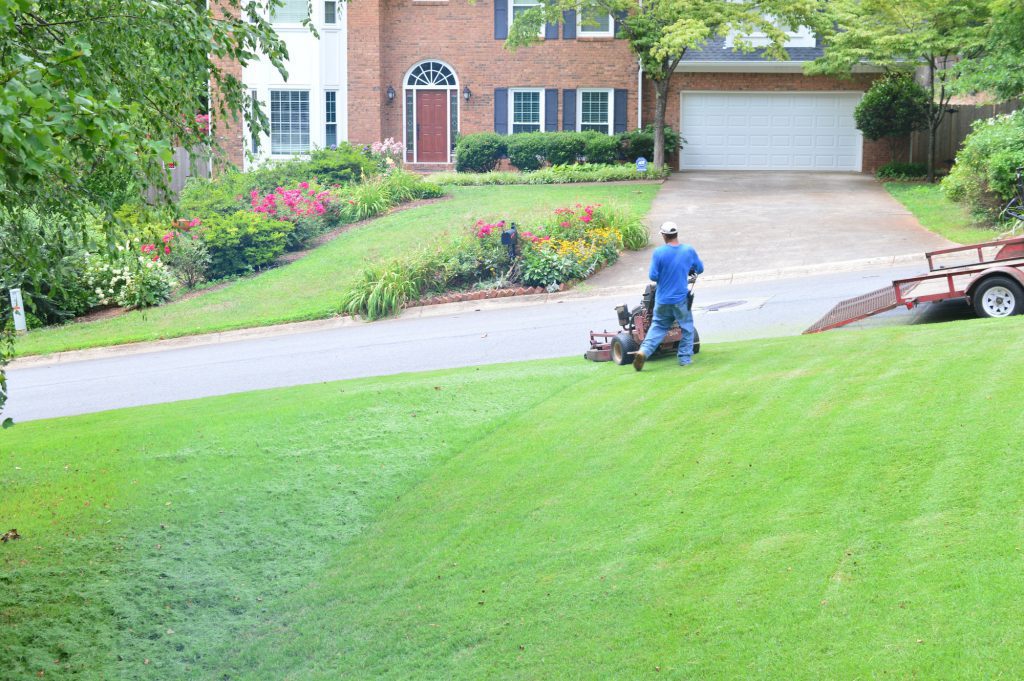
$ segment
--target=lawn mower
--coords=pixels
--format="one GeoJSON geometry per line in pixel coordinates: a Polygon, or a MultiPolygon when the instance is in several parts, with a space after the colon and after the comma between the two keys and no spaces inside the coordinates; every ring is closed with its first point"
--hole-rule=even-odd
{"type": "MultiPolygon", "coordinates": [[[[593,361],[612,361],[619,365],[630,364],[644,339],[653,319],[655,303],[656,284],[652,283],[645,288],[640,305],[632,310],[625,304],[615,307],[621,330],[616,332],[590,332],[590,348],[584,355],[585,359],[593,361]]],[[[681,330],[676,322],[667,334],[656,352],[665,351],[677,352],[681,336],[681,330]]],[[[687,305],[691,311],[694,298],[693,290],[698,276],[691,274],[689,278],[687,305]]],[[[693,349],[694,355],[700,351],[700,337],[695,327],[693,349]]]]}

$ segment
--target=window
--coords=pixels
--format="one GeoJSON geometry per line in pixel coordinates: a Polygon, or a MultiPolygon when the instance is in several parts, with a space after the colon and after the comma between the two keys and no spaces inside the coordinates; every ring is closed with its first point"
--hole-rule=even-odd
{"type": "Polygon", "coordinates": [[[324,5],[324,25],[333,25],[337,23],[337,4],[336,0],[325,0],[324,5]]]}
{"type": "Polygon", "coordinates": [[[337,91],[329,90],[325,92],[325,147],[335,147],[337,144],[337,91]]]}
{"type": "Polygon", "coordinates": [[[309,150],[309,91],[271,91],[271,154],[289,154],[304,153],[309,150]]]}
{"type": "Polygon", "coordinates": [[[581,131],[596,131],[608,134],[612,134],[612,122],[610,114],[611,90],[578,90],[578,96],[579,100],[577,109],[578,113],[577,129],[581,131]]]}
{"type": "Polygon", "coordinates": [[[308,0],[284,0],[283,6],[273,9],[273,23],[300,23],[308,18],[308,13],[309,5],[308,0]]]}
{"type": "MultiPolygon", "coordinates": [[[[251,138],[251,153],[255,155],[259,153],[259,136],[253,129],[250,134],[251,138]]],[[[258,101],[257,90],[254,89],[250,91],[250,100],[253,112],[253,116],[255,117],[255,109],[258,101]]]]}
{"type": "Polygon", "coordinates": [[[538,132],[542,130],[543,112],[543,92],[539,90],[511,90],[510,94],[511,98],[509,131],[513,134],[525,132],[538,132]]]}
{"type": "Polygon", "coordinates": [[[577,13],[578,21],[578,30],[577,35],[583,37],[614,37],[614,21],[611,15],[602,12],[595,8],[586,8],[577,13]]]}
{"type": "MultiPolygon", "coordinates": [[[[511,0],[511,11],[509,14],[509,27],[512,23],[522,13],[535,7],[541,7],[542,3],[538,0],[511,0]]],[[[545,31],[545,27],[542,23],[539,32],[540,37],[544,37],[545,31]]]]}

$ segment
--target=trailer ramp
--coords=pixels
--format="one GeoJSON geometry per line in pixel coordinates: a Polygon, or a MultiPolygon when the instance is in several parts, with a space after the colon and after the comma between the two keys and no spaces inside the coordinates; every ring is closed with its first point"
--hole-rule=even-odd
{"type": "Polygon", "coordinates": [[[817,333],[837,328],[895,308],[898,304],[894,285],[891,284],[875,291],[842,301],[836,305],[824,316],[802,333],[806,334],[817,333]]]}

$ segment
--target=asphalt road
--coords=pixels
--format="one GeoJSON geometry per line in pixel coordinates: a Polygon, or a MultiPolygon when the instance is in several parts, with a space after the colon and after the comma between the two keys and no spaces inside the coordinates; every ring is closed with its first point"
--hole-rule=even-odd
{"type": "MultiPolygon", "coordinates": [[[[640,290],[632,296],[569,297],[530,304],[466,305],[457,313],[438,314],[441,310],[420,309],[398,319],[282,335],[39,366],[13,366],[8,373],[10,396],[4,415],[24,421],[253,390],[378,375],[568,356],[581,356],[588,345],[588,330],[616,329],[614,306],[622,303],[639,304],[640,290]]],[[[894,278],[918,273],[920,266],[906,266],[763,282],[697,285],[694,319],[705,344],[800,333],[840,300],[879,288],[894,278]]],[[[916,311],[897,310],[857,325],[902,324],[971,316],[963,306],[946,304],[916,311]]]]}

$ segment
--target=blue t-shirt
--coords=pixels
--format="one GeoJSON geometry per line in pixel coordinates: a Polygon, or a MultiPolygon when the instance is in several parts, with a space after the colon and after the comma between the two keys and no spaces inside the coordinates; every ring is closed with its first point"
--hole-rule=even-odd
{"type": "Polygon", "coordinates": [[[655,302],[659,305],[668,304],[673,305],[687,301],[687,278],[692,269],[698,274],[703,273],[704,267],[695,250],[690,245],[678,243],[661,245],[654,252],[648,277],[657,283],[655,302]]]}

